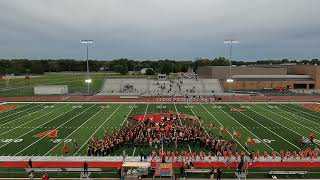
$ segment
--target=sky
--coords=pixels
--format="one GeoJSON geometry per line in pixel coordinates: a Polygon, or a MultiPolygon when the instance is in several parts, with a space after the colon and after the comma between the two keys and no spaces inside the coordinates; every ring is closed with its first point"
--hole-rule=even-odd
{"type": "Polygon", "coordinates": [[[56,59],[61,58],[86,59],[86,51],[84,45],[79,44],[81,39],[91,39],[96,42],[89,48],[89,59],[108,60],[117,58],[142,59],[148,60],[167,59],[193,60],[198,57],[211,58],[222,56],[228,56],[229,49],[224,43],[224,39],[236,39],[241,43],[233,46],[232,59],[238,60],[277,59],[287,58],[292,59],[303,59],[320,58],[320,0],[315,0],[0,0],[0,58],[56,59]]]}

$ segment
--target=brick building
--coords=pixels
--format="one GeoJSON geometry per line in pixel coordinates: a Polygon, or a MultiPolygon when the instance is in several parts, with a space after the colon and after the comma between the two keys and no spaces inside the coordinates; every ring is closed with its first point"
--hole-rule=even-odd
{"type": "Polygon", "coordinates": [[[232,66],[232,79],[235,80],[231,83],[225,82],[229,77],[229,66],[209,66],[199,67],[197,71],[199,77],[212,78],[216,78],[220,80],[223,85],[225,89],[247,90],[264,89],[320,89],[320,66],[312,65],[258,65],[254,66],[232,66]]]}

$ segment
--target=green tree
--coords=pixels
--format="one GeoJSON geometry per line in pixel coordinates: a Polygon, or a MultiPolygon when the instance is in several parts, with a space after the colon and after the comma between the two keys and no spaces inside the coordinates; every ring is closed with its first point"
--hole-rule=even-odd
{"type": "Polygon", "coordinates": [[[151,69],[147,69],[146,71],[146,75],[154,75],[156,73],[152,70],[154,69],[149,68],[151,69]]]}

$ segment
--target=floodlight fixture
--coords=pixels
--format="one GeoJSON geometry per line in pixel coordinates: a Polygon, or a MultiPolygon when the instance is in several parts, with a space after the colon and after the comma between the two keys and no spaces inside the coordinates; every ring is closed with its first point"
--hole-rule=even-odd
{"type": "Polygon", "coordinates": [[[233,83],[235,81],[231,78],[228,78],[226,81],[229,83],[233,83]]]}
{"type": "Polygon", "coordinates": [[[85,82],[88,83],[92,83],[92,79],[86,79],[85,82]]]}
{"type": "Polygon", "coordinates": [[[80,43],[83,44],[93,44],[95,42],[92,40],[80,40],[80,43]]]}

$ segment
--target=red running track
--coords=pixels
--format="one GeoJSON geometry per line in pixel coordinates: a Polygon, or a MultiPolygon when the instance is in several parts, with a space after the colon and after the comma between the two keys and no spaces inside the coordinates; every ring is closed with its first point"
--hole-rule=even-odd
{"type": "MultiPolygon", "coordinates": [[[[275,168],[275,167],[279,168],[283,167],[284,168],[320,168],[320,162],[254,162],[249,166],[251,167],[262,168],[275,168]]],[[[84,162],[74,161],[34,161],[33,163],[33,167],[59,167],[63,168],[68,167],[82,167],[84,162]]],[[[201,168],[224,167],[237,167],[237,163],[235,162],[230,163],[232,164],[227,165],[223,162],[205,162],[203,163],[199,162],[195,162],[194,165],[197,168],[201,168]]],[[[93,161],[89,161],[88,164],[89,167],[103,167],[114,168],[119,167],[123,164],[122,163],[121,161],[109,162],[93,161]]],[[[10,167],[14,168],[23,167],[28,167],[28,162],[26,161],[2,161],[4,162],[0,162],[0,167],[10,167]]],[[[181,162],[173,162],[173,167],[180,167],[183,163],[181,162]]],[[[156,162],[152,162],[150,166],[154,167],[156,166],[156,162]]]]}

